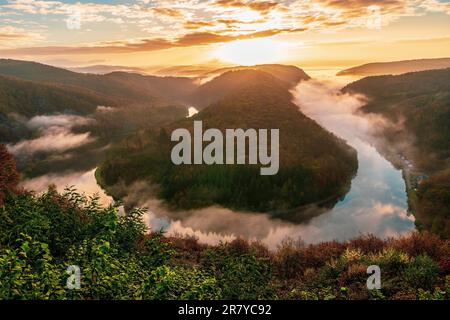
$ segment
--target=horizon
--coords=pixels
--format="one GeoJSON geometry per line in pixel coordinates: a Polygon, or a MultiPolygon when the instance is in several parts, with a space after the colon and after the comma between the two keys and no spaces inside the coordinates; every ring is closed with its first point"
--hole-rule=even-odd
{"type": "Polygon", "coordinates": [[[5,58],[34,61],[65,68],[72,68],[99,65],[152,69],[182,66],[207,66],[216,67],[278,63],[308,68],[321,68],[325,67],[346,68],[367,63],[450,57],[450,38],[445,30],[450,30],[450,1],[421,1],[399,0],[384,2],[369,0],[360,0],[348,2],[322,0],[318,1],[252,1],[230,0],[182,1],[177,2],[140,0],[135,1],[109,0],[82,1],[0,0],[0,57],[5,58]]]}

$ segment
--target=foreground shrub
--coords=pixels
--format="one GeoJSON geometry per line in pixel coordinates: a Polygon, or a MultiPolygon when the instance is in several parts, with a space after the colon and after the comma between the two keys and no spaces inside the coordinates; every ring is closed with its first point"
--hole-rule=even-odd
{"type": "Polygon", "coordinates": [[[373,253],[366,256],[365,261],[366,265],[378,265],[385,274],[399,274],[405,267],[409,263],[411,259],[406,253],[397,250],[393,248],[388,247],[377,253],[373,253]]]}
{"type": "Polygon", "coordinates": [[[70,290],[70,299],[135,299],[140,297],[140,289],[149,273],[149,271],[143,268],[143,263],[133,256],[121,256],[116,248],[112,247],[109,242],[101,239],[95,239],[93,240],[85,240],[79,245],[75,246],[68,251],[67,260],[67,265],[76,265],[80,267],[81,271],[81,290],[70,290]]]}
{"type": "Polygon", "coordinates": [[[219,299],[222,297],[220,288],[217,286],[217,282],[215,278],[206,274],[197,268],[189,269],[178,267],[161,266],[154,270],[145,284],[142,297],[145,299],[160,299],[173,300],[177,299],[184,300],[204,300],[219,299]]]}
{"type": "Polygon", "coordinates": [[[426,289],[431,289],[436,282],[439,272],[439,267],[429,256],[425,255],[421,255],[417,257],[412,263],[408,265],[403,273],[403,277],[406,282],[411,286],[426,289]]]}
{"type": "Polygon", "coordinates": [[[39,197],[30,193],[8,194],[4,205],[0,207],[0,299],[233,299],[265,299],[270,298],[293,299],[446,299],[450,298],[449,242],[432,235],[415,233],[399,239],[382,240],[369,236],[341,243],[334,241],[308,245],[286,241],[276,252],[270,252],[264,245],[239,239],[227,244],[212,246],[201,244],[194,238],[166,237],[160,233],[149,233],[142,221],[142,210],[133,210],[119,216],[117,207],[101,208],[95,198],[87,198],[70,189],[61,194],[51,189],[39,197]],[[367,267],[374,264],[380,266],[382,274],[382,290],[366,290],[367,267]],[[65,284],[69,276],[65,271],[72,265],[78,266],[81,273],[81,289],[69,290],[65,284]]]}
{"type": "Polygon", "coordinates": [[[223,299],[259,299],[268,298],[273,296],[273,290],[270,285],[272,276],[271,267],[267,258],[257,256],[253,250],[244,254],[238,254],[232,245],[231,249],[225,245],[220,246],[206,250],[202,263],[203,268],[212,274],[217,279],[219,287],[222,288],[223,299]]]}
{"type": "Polygon", "coordinates": [[[63,297],[65,292],[63,287],[62,276],[64,270],[57,265],[55,265],[47,244],[35,241],[28,236],[22,234],[20,238],[16,249],[4,249],[0,251],[0,300],[5,299],[59,299],[63,297]]]}

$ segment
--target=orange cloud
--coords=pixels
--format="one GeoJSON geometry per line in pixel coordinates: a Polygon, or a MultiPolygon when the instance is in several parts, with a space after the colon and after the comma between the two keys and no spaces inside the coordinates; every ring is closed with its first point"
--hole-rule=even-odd
{"type": "Polygon", "coordinates": [[[23,29],[18,28],[9,26],[3,26],[5,27],[0,27],[0,45],[7,45],[16,44],[22,42],[28,42],[40,39],[42,38],[42,36],[36,33],[29,32],[23,29]]]}
{"type": "Polygon", "coordinates": [[[37,55],[51,55],[74,54],[97,54],[120,53],[142,52],[160,50],[178,47],[186,47],[229,42],[237,40],[241,40],[268,37],[283,33],[295,33],[307,30],[303,28],[298,28],[294,29],[270,29],[246,34],[230,35],[206,32],[196,32],[186,34],[174,40],[160,39],[142,39],[136,42],[118,41],[111,42],[90,46],[55,46],[6,49],[0,50],[0,54],[14,54],[37,55]]]}
{"type": "Polygon", "coordinates": [[[238,0],[217,0],[216,3],[219,6],[223,7],[246,8],[265,14],[279,6],[280,4],[276,2],[266,1],[250,1],[246,2],[238,0]]]}
{"type": "Polygon", "coordinates": [[[184,16],[182,12],[179,10],[168,8],[158,7],[160,8],[154,8],[153,11],[158,14],[162,15],[176,18],[178,17],[182,17],[184,16]]]}

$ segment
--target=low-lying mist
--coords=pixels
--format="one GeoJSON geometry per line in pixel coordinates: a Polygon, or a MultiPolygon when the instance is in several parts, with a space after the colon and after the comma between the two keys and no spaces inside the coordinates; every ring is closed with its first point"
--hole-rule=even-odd
{"type": "Polygon", "coordinates": [[[148,208],[145,221],[153,231],[164,229],[168,235],[187,235],[197,237],[200,242],[215,244],[221,241],[228,241],[237,237],[242,237],[253,240],[258,240],[273,249],[287,238],[312,243],[334,239],[343,240],[367,233],[372,233],[382,237],[394,236],[411,231],[414,227],[414,218],[407,213],[407,203],[404,184],[401,173],[379,154],[370,142],[376,141],[374,133],[391,123],[381,117],[361,114],[356,111],[367,101],[363,96],[340,93],[339,87],[336,83],[312,81],[300,83],[293,91],[294,101],[305,114],[315,120],[325,128],[344,140],[358,151],[359,167],[358,174],[353,181],[351,191],[331,211],[324,208],[312,207],[307,215],[312,217],[308,222],[297,224],[275,218],[267,214],[235,211],[217,206],[196,210],[175,211],[170,209],[155,196],[157,188],[153,187],[142,181],[131,186],[117,185],[116,188],[126,188],[126,196],[123,200],[128,205],[148,208]]]}
{"type": "MultiPolygon", "coordinates": [[[[197,237],[201,243],[216,244],[221,241],[229,241],[237,237],[260,241],[273,249],[287,238],[312,243],[335,239],[344,240],[366,233],[372,233],[381,237],[394,236],[411,231],[414,227],[414,220],[407,212],[407,204],[404,182],[400,171],[395,168],[377,152],[373,145],[378,143],[377,132],[391,123],[379,116],[362,114],[357,111],[366,101],[365,97],[357,95],[341,94],[339,85],[333,82],[309,80],[298,85],[293,91],[294,101],[305,114],[345,141],[357,150],[359,165],[358,174],[353,180],[350,192],[331,209],[310,206],[307,211],[298,214],[308,218],[299,224],[280,219],[267,214],[235,211],[216,206],[195,210],[174,210],[156,198],[157,188],[144,181],[138,182],[130,186],[119,183],[115,187],[114,194],[125,194],[123,201],[126,207],[138,206],[148,209],[144,217],[147,224],[153,231],[165,230],[168,235],[185,235],[197,237]]],[[[39,133],[37,138],[20,142],[8,147],[16,153],[48,150],[53,156],[57,156],[75,146],[88,142],[91,138],[89,134],[80,134],[71,132],[75,125],[84,125],[89,118],[62,115],[36,117],[29,120],[28,125],[39,133]]],[[[88,194],[98,193],[103,204],[111,203],[111,198],[106,195],[96,183],[93,169],[85,172],[78,171],[44,175],[22,182],[25,188],[43,192],[50,183],[55,184],[60,191],[66,186],[72,186],[88,194]]],[[[110,111],[109,107],[98,111],[110,111]]]]}
{"type": "Polygon", "coordinates": [[[65,187],[74,187],[79,192],[83,193],[88,196],[93,196],[95,195],[99,197],[99,203],[102,205],[107,206],[112,203],[112,198],[105,193],[96,182],[95,175],[95,168],[86,172],[75,171],[57,174],[48,174],[29,179],[25,179],[20,186],[27,190],[32,190],[38,193],[46,192],[50,185],[54,185],[59,192],[64,192],[65,187]]]}
{"type": "Polygon", "coordinates": [[[89,132],[81,133],[75,133],[71,131],[74,127],[91,123],[94,119],[73,115],[50,115],[48,116],[36,116],[27,121],[26,126],[35,132],[35,138],[20,141],[15,144],[10,144],[7,146],[10,152],[17,156],[30,155],[39,152],[53,153],[66,151],[94,141],[89,132]]]}

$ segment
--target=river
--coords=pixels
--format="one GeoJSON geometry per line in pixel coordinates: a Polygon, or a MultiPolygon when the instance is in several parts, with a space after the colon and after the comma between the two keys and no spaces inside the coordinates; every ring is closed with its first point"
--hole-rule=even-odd
{"type": "MultiPolygon", "coordinates": [[[[133,192],[134,201],[149,209],[144,220],[154,230],[164,229],[169,234],[178,234],[194,236],[204,243],[215,244],[221,241],[226,241],[239,237],[258,240],[273,248],[287,238],[301,240],[306,243],[315,243],[328,240],[344,240],[369,233],[382,237],[398,236],[414,230],[414,217],[407,213],[407,198],[404,181],[400,170],[395,169],[390,162],[383,158],[369,142],[373,127],[383,125],[383,119],[364,117],[355,114],[355,110],[365,102],[363,97],[339,94],[339,89],[347,79],[339,79],[339,83],[330,77],[318,72],[314,80],[302,83],[293,90],[294,101],[305,114],[355,148],[358,154],[359,169],[346,196],[331,209],[313,209],[321,211],[305,223],[297,224],[273,218],[266,214],[246,212],[236,212],[225,208],[213,207],[198,210],[173,212],[169,210],[158,200],[151,197],[144,184],[135,184],[133,192]]],[[[24,187],[38,191],[44,190],[50,181],[61,190],[67,185],[72,185],[87,194],[98,193],[103,204],[109,204],[111,200],[96,183],[93,170],[86,172],[73,172],[62,176],[50,175],[35,178],[24,182],[24,187]]]]}

